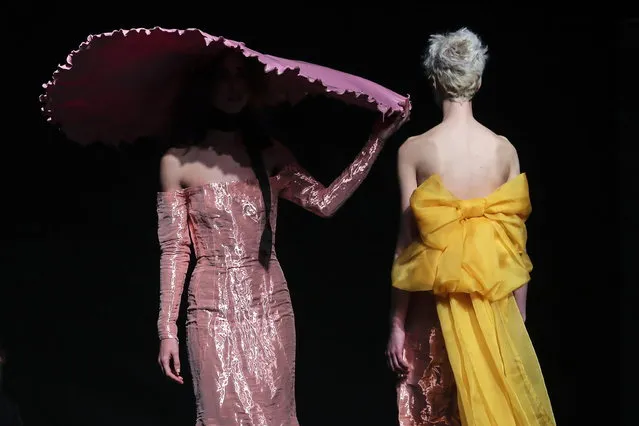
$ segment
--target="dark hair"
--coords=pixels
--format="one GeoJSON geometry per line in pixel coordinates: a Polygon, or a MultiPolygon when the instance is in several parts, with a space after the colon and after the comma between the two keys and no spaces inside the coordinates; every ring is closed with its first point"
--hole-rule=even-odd
{"type": "MultiPolygon", "coordinates": [[[[219,77],[221,63],[232,54],[241,54],[237,50],[227,49],[214,57],[196,61],[187,73],[181,90],[172,107],[173,118],[169,132],[169,146],[189,147],[197,144],[203,140],[212,124],[212,116],[216,115],[218,120],[225,120],[242,132],[244,144],[251,162],[251,166],[259,184],[263,199],[265,214],[265,223],[259,246],[259,261],[268,270],[272,250],[273,234],[271,223],[271,192],[270,179],[263,158],[263,151],[273,143],[257,111],[246,108],[242,113],[235,115],[215,111],[210,102],[210,98],[213,86],[219,77]]],[[[252,94],[259,96],[265,87],[265,75],[263,69],[257,60],[246,59],[247,82],[252,94]]]]}
{"type": "Polygon", "coordinates": [[[248,153],[253,171],[258,181],[262,195],[265,213],[265,222],[259,245],[259,261],[267,270],[269,267],[273,241],[273,232],[271,224],[271,193],[270,178],[263,160],[263,150],[271,145],[271,139],[257,118],[253,118],[247,126],[243,129],[244,143],[248,153]]]}

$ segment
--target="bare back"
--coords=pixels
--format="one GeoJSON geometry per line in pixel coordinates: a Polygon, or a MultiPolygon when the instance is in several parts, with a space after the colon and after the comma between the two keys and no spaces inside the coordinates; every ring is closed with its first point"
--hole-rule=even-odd
{"type": "Polygon", "coordinates": [[[409,152],[414,162],[416,185],[420,184],[433,174],[438,174],[449,191],[459,198],[466,199],[484,197],[491,193],[511,178],[519,174],[519,166],[515,149],[505,137],[499,136],[475,120],[471,120],[467,123],[442,123],[423,134],[410,139],[400,148],[409,152]]]}
{"type": "Polygon", "coordinates": [[[444,121],[421,135],[409,138],[398,150],[398,171],[400,184],[402,217],[396,255],[414,239],[417,233],[410,209],[410,197],[417,187],[432,175],[438,174],[449,191],[460,199],[468,199],[484,197],[492,193],[501,185],[520,174],[520,167],[516,150],[506,138],[496,134],[472,118],[464,120],[444,121]]]}

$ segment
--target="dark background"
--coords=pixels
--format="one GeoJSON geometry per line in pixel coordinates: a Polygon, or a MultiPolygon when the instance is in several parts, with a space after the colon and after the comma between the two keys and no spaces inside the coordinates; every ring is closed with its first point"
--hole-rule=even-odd
{"type": "MultiPolygon", "coordinates": [[[[38,95],[57,65],[90,34],[121,28],[162,26],[172,28],[196,27],[210,33],[244,41],[249,47],[276,55],[320,63],[369,78],[413,99],[413,117],[388,144],[364,184],[336,216],[327,222],[283,201],[279,214],[278,253],[291,289],[298,330],[297,383],[298,412],[301,425],[393,425],[396,414],[393,378],[387,371],[383,354],[387,336],[389,278],[398,221],[398,195],[395,171],[396,148],[408,136],[424,131],[441,119],[419,64],[429,34],[469,26],[488,44],[490,57],[474,107],[477,119],[514,142],[529,178],[534,211],[529,223],[529,251],[535,266],[529,292],[528,327],[544,372],[558,424],[620,424],[617,333],[621,249],[616,234],[626,237],[624,278],[630,289],[637,220],[635,215],[619,215],[620,178],[626,195],[633,191],[630,145],[618,144],[619,125],[631,123],[629,110],[622,116],[612,90],[616,89],[622,57],[636,55],[637,23],[606,18],[603,13],[562,16],[528,8],[488,10],[453,4],[436,8],[399,6],[323,9],[321,4],[301,4],[290,9],[239,4],[222,9],[202,2],[189,7],[185,2],[128,7],[126,3],[86,3],[80,8],[25,3],[5,7],[8,20],[4,59],[5,119],[3,126],[3,202],[2,286],[0,296],[1,336],[8,355],[4,386],[29,426],[193,425],[194,405],[190,381],[180,388],[163,378],[155,361],[158,347],[155,325],[158,301],[158,259],[155,206],[159,152],[143,144],[120,152],[100,147],[80,148],[45,123],[39,112],[38,95]]],[[[291,129],[292,147],[302,163],[327,185],[362,147],[367,135],[357,113],[339,106],[320,118],[302,104],[292,117],[301,125],[291,129]]],[[[625,320],[630,321],[631,309],[625,305],[625,320]]]]}

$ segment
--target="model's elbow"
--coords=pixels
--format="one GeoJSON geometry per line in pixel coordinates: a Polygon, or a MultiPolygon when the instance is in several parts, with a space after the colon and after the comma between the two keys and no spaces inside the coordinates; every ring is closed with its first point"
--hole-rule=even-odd
{"type": "Polygon", "coordinates": [[[337,212],[337,209],[321,209],[316,212],[316,215],[322,218],[327,219],[333,218],[337,212]]]}
{"type": "Polygon", "coordinates": [[[339,210],[343,207],[344,203],[343,201],[341,202],[330,202],[325,204],[321,206],[317,206],[315,213],[319,216],[323,218],[330,218],[334,217],[339,210]]]}

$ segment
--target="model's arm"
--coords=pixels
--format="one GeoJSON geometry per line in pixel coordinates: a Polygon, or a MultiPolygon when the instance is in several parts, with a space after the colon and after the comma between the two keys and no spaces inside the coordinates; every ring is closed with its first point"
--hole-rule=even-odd
{"type": "Polygon", "coordinates": [[[299,165],[290,152],[284,151],[283,155],[286,159],[282,172],[278,175],[281,197],[288,200],[321,217],[331,217],[350,197],[365,179],[378,156],[385,142],[408,118],[408,111],[405,114],[394,121],[379,126],[380,131],[374,131],[361,152],[356,157],[352,163],[327,187],[324,186],[299,165]]]}
{"type": "MultiPolygon", "coordinates": [[[[521,314],[524,321],[526,320],[526,307],[528,284],[524,285],[513,292],[516,302],[521,314]]],[[[521,172],[520,168],[520,164],[517,152],[513,146],[511,153],[510,166],[509,170],[509,174],[508,181],[518,176],[521,172]]]]}
{"type": "Polygon", "coordinates": [[[160,308],[157,327],[160,339],[177,339],[177,329],[176,322],[186,275],[190,261],[191,243],[188,225],[186,200],[185,195],[180,186],[179,169],[179,160],[171,154],[166,154],[162,159],[160,168],[162,191],[158,194],[157,203],[158,225],[158,237],[161,251],[160,264],[160,308]]]}
{"type": "MultiPolygon", "coordinates": [[[[395,252],[396,259],[406,247],[414,241],[417,236],[416,226],[410,205],[410,200],[411,196],[417,187],[417,173],[414,160],[414,156],[410,151],[410,144],[403,144],[398,151],[397,167],[401,201],[401,212],[398,237],[395,252]]],[[[404,328],[404,323],[410,298],[410,293],[396,288],[392,288],[391,301],[391,312],[390,318],[391,328],[404,328]]]]}
{"type": "MultiPolygon", "coordinates": [[[[417,176],[413,153],[410,152],[410,144],[406,143],[399,148],[397,165],[401,202],[401,212],[399,230],[395,253],[395,260],[412,241],[416,236],[416,227],[410,205],[410,198],[417,186],[417,176]]],[[[391,287],[390,334],[386,352],[389,365],[394,372],[401,375],[407,374],[409,368],[404,356],[405,322],[410,300],[410,292],[391,287]]]]}

